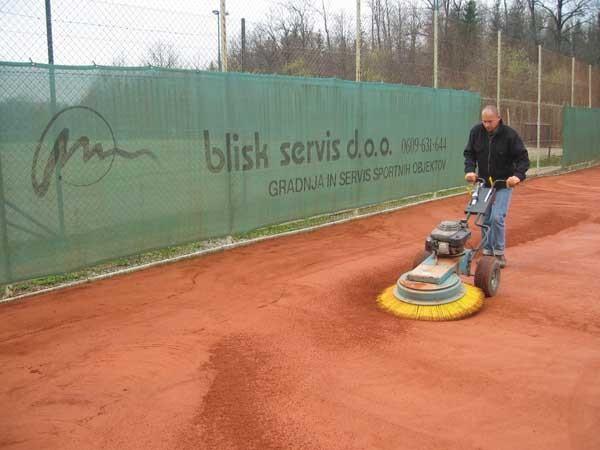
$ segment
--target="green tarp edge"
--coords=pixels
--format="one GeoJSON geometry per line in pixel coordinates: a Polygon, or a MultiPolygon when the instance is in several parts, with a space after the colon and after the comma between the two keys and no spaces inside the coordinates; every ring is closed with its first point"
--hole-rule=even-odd
{"type": "Polygon", "coordinates": [[[565,107],[563,111],[563,123],[564,128],[563,132],[564,140],[563,147],[562,166],[568,166],[591,161],[600,160],[600,109],[565,107]]]}
{"type": "Polygon", "coordinates": [[[0,161],[3,173],[4,212],[0,210],[5,239],[0,239],[2,250],[0,284],[71,271],[108,260],[155,249],[248,231],[262,226],[378,203],[462,184],[462,153],[470,127],[479,119],[480,95],[467,92],[378,83],[357,83],[343,80],[142,68],[79,67],[0,63],[0,115],[0,161]],[[49,84],[51,71],[56,84],[56,112],[52,112],[49,84]]]}

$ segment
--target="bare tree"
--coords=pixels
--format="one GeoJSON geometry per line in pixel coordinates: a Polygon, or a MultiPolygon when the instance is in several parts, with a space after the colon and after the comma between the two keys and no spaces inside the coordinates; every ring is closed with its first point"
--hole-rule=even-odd
{"type": "Polygon", "coordinates": [[[124,50],[121,50],[113,56],[112,62],[111,66],[123,67],[127,65],[127,59],[126,54],[124,50]]]}
{"type": "Polygon", "coordinates": [[[379,43],[378,38],[379,33],[379,29],[377,11],[377,0],[369,0],[368,5],[371,11],[371,48],[377,48],[379,43]]]}
{"type": "Polygon", "coordinates": [[[392,33],[391,12],[391,8],[390,8],[388,0],[385,0],[385,10],[384,8],[385,16],[388,25],[387,28],[387,32],[385,38],[386,42],[386,46],[391,52],[392,46],[392,33]]]}
{"type": "Polygon", "coordinates": [[[386,18],[381,0],[369,0],[368,4],[371,11],[371,44],[372,48],[380,48],[385,45],[386,26],[385,22],[386,18]]]}
{"type": "Polygon", "coordinates": [[[311,0],[289,0],[284,6],[287,10],[287,21],[293,36],[299,38],[302,50],[308,48],[314,33],[314,26],[312,14],[311,14],[314,9],[311,0]]]}
{"type": "Polygon", "coordinates": [[[352,19],[345,14],[342,10],[333,14],[332,44],[335,52],[332,59],[336,64],[334,69],[338,72],[331,75],[347,79],[354,79],[355,73],[355,54],[352,45],[354,37],[354,29],[352,19]]]}
{"type": "Polygon", "coordinates": [[[490,15],[490,23],[492,38],[497,34],[497,32],[503,28],[503,23],[502,16],[500,10],[500,0],[495,0],[490,15]]]}
{"type": "MultiPolygon", "coordinates": [[[[522,42],[508,40],[502,43],[506,50],[506,65],[513,65],[515,73],[528,72],[529,59],[534,58],[522,44],[542,39],[541,31],[545,26],[547,37],[556,27],[550,21],[549,9],[562,14],[563,48],[591,61],[600,57],[600,21],[595,16],[593,23],[577,16],[574,5],[586,9],[586,19],[598,13],[583,4],[599,0],[493,0],[487,8],[477,0],[438,0],[440,33],[440,50],[439,61],[443,83],[447,86],[490,92],[490,79],[495,76],[496,31],[501,28],[512,38],[522,42]]],[[[353,18],[345,12],[332,10],[330,0],[281,0],[279,6],[250,32],[246,42],[245,69],[252,71],[312,76],[339,76],[352,79],[354,75],[354,29],[353,18]]],[[[432,22],[435,0],[419,0],[420,6],[413,0],[363,0],[371,19],[371,30],[367,22],[363,43],[368,49],[363,60],[366,79],[371,79],[419,84],[427,84],[430,80],[429,66],[432,56],[432,22]]],[[[230,60],[240,53],[240,46],[231,44],[230,60]]]]}
{"type": "Polygon", "coordinates": [[[600,4],[599,2],[593,23],[590,25],[589,38],[589,42],[588,46],[590,50],[590,62],[595,64],[600,65],[600,4]]]}
{"type": "Polygon", "coordinates": [[[157,67],[170,68],[174,68],[178,66],[179,60],[179,56],[171,43],[165,42],[159,40],[148,49],[143,61],[143,64],[157,67]]]}
{"type": "Polygon", "coordinates": [[[408,20],[409,50],[409,61],[413,64],[415,64],[417,59],[417,52],[418,40],[421,33],[422,25],[422,20],[421,16],[417,7],[413,5],[410,9],[408,20]]]}
{"type": "Polygon", "coordinates": [[[393,36],[393,40],[395,43],[396,52],[401,60],[404,54],[405,44],[404,34],[405,32],[404,26],[406,21],[405,13],[404,9],[400,0],[397,0],[396,6],[393,17],[393,21],[391,21],[390,25],[392,29],[393,36]]]}
{"type": "Polygon", "coordinates": [[[320,12],[322,16],[324,24],[324,32],[325,30],[327,49],[330,50],[332,49],[331,43],[330,34],[328,26],[328,17],[326,8],[325,4],[325,0],[322,0],[322,9],[320,12]]]}
{"type": "Polygon", "coordinates": [[[583,17],[589,12],[590,0],[555,0],[552,2],[539,2],[540,6],[546,11],[552,25],[551,30],[554,35],[554,40],[555,48],[560,51],[563,47],[563,42],[565,41],[565,37],[575,25],[577,18],[583,17]]]}
{"type": "Polygon", "coordinates": [[[512,39],[526,40],[526,6],[523,0],[513,0],[513,2],[509,9],[505,24],[507,33],[512,39]]]}
{"type": "Polygon", "coordinates": [[[536,7],[539,3],[539,0],[527,0],[527,6],[529,13],[529,17],[530,29],[531,37],[535,44],[538,45],[540,41],[539,36],[539,31],[537,21],[537,12],[536,7]]]}

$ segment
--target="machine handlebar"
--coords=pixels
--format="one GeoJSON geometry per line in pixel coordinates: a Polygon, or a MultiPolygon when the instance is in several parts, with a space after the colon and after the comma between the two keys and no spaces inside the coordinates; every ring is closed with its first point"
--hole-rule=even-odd
{"type": "MultiPolygon", "coordinates": [[[[490,187],[495,188],[497,183],[504,183],[505,187],[506,187],[507,180],[505,179],[500,179],[494,180],[490,177],[488,181],[490,182],[490,187]]],[[[474,184],[477,184],[485,186],[486,182],[486,180],[480,177],[478,177],[474,184]]]]}

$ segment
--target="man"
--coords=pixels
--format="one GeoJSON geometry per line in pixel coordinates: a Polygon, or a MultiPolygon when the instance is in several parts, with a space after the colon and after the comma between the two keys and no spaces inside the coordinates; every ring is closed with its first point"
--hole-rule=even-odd
{"type": "Polygon", "coordinates": [[[464,151],[465,165],[465,180],[471,183],[482,177],[488,187],[491,180],[506,180],[506,183],[496,183],[497,190],[494,202],[484,221],[485,225],[490,226],[487,232],[483,227],[483,255],[496,255],[502,269],[506,266],[505,247],[505,220],[509,207],[513,188],[525,179],[530,164],[527,150],[517,132],[508,126],[504,125],[496,107],[489,105],[484,107],[481,113],[482,122],[471,129],[468,143],[464,151]]]}

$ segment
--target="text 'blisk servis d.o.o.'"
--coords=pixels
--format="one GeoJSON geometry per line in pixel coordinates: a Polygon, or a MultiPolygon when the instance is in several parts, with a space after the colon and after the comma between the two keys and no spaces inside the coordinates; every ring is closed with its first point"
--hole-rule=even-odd
{"type": "Polygon", "coordinates": [[[268,180],[268,194],[272,197],[363,183],[375,182],[409,175],[428,174],[446,170],[447,160],[441,157],[447,148],[446,137],[412,137],[402,138],[394,148],[388,137],[373,138],[362,136],[356,128],[350,139],[343,140],[326,130],[320,138],[294,141],[290,140],[276,145],[277,151],[271,152],[268,144],[263,142],[259,132],[254,132],[252,137],[244,139],[240,137],[240,133],[231,132],[224,135],[224,145],[214,145],[209,130],[203,130],[205,165],[211,173],[217,174],[225,172],[242,172],[260,169],[317,166],[321,163],[334,162],[344,159],[358,161],[386,158],[390,163],[374,167],[335,171],[307,176],[298,176],[268,180]],[[426,160],[407,162],[391,163],[394,150],[397,154],[395,159],[401,161],[406,160],[409,155],[424,154],[432,156],[426,160]]]}

